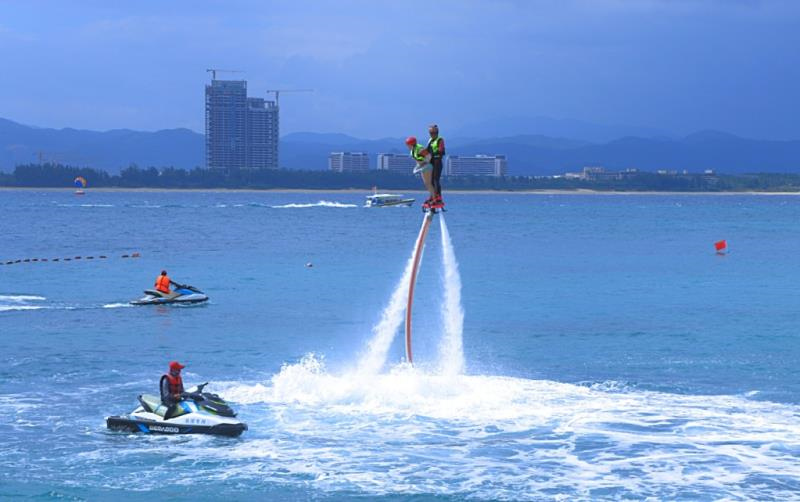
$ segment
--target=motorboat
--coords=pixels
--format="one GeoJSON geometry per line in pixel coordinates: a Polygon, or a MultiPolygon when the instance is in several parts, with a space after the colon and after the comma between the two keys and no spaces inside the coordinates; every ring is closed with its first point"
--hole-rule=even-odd
{"type": "Polygon", "coordinates": [[[412,198],[406,198],[401,194],[376,194],[378,193],[366,196],[366,202],[364,207],[379,207],[402,206],[411,206],[416,200],[412,198]]]}
{"type": "Polygon", "coordinates": [[[169,293],[165,293],[155,289],[146,289],[142,298],[129,302],[133,305],[172,304],[188,304],[204,302],[208,300],[208,296],[200,290],[190,285],[177,285],[175,289],[169,293]]]}
{"type": "Polygon", "coordinates": [[[108,429],[122,431],[156,434],[206,434],[237,437],[248,429],[247,425],[236,418],[236,412],[217,394],[203,392],[207,382],[191,389],[183,395],[183,399],[174,406],[164,405],[159,396],[144,394],[138,396],[139,406],[127,415],[109,416],[106,420],[108,429]]]}

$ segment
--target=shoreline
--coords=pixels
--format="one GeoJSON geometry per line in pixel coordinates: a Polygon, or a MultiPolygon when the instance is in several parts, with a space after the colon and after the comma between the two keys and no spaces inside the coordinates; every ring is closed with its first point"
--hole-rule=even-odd
{"type": "MultiPolygon", "coordinates": [[[[800,196],[800,191],[790,192],[758,191],[693,191],[689,192],[675,191],[613,191],[582,189],[568,190],[549,189],[535,190],[449,190],[445,189],[442,193],[460,195],[470,194],[481,195],[595,195],[618,196],[655,195],[668,195],[672,196],[681,195],[703,195],[732,196],[736,195],[793,196],[800,196]]],[[[210,193],[303,193],[307,194],[322,193],[350,193],[370,195],[372,191],[368,189],[297,189],[281,188],[263,189],[241,188],[128,188],[110,187],[86,188],[86,196],[96,192],[103,193],[128,192],[133,193],[183,192],[210,193]]],[[[16,187],[0,186],[0,192],[11,191],[22,191],[73,192],[75,188],[39,187],[16,187]]],[[[414,193],[427,193],[423,190],[379,190],[379,193],[391,192],[414,193]]]]}

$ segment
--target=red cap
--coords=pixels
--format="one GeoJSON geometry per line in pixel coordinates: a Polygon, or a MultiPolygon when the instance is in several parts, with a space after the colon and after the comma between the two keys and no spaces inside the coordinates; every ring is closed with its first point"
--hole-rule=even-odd
{"type": "Polygon", "coordinates": [[[184,368],[185,366],[176,361],[173,361],[169,363],[169,366],[170,370],[178,370],[178,371],[184,368]]]}

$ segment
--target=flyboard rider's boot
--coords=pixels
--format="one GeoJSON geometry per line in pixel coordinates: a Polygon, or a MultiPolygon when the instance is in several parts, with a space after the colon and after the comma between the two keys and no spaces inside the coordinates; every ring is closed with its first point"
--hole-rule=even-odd
{"type": "Polygon", "coordinates": [[[436,195],[432,200],[429,205],[430,208],[435,209],[443,209],[445,204],[444,203],[442,198],[441,195],[436,195]]]}

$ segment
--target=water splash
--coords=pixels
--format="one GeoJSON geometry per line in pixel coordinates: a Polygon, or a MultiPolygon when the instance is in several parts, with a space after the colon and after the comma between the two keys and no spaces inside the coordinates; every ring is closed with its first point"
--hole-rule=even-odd
{"type": "Polygon", "coordinates": [[[15,305],[11,306],[7,305],[0,305],[0,312],[15,311],[35,310],[39,310],[47,308],[42,306],[24,305],[15,305]]]}
{"type": "Polygon", "coordinates": [[[251,422],[251,437],[227,450],[186,448],[186,462],[196,462],[199,455],[248,462],[248,468],[234,471],[231,477],[263,479],[262,475],[283,468],[285,475],[275,482],[308,483],[325,492],[352,490],[365,495],[417,494],[508,500],[574,499],[776,499],[795,498],[800,482],[792,475],[799,467],[800,431],[795,423],[799,406],[756,401],[740,396],[693,396],[629,389],[623,392],[550,381],[488,375],[440,375],[402,364],[378,375],[328,374],[322,359],[309,354],[296,364],[289,364],[265,383],[220,382],[220,393],[244,408],[241,415],[251,422]]]}
{"type": "Polygon", "coordinates": [[[41,296],[33,295],[0,295],[0,302],[7,302],[22,303],[30,301],[42,301],[47,299],[41,296]]]}
{"type": "Polygon", "coordinates": [[[453,247],[443,214],[439,216],[442,241],[443,280],[444,288],[444,302],[442,306],[442,319],[444,330],[439,349],[439,370],[444,375],[457,375],[463,373],[465,365],[463,350],[463,327],[464,313],[461,303],[461,281],[458,266],[453,247]]]}
{"type": "Polygon", "coordinates": [[[271,206],[272,208],[277,209],[286,209],[309,208],[317,207],[340,208],[354,208],[359,207],[355,204],[351,204],[322,200],[316,203],[290,203],[288,204],[271,206]]]}
{"type": "Polygon", "coordinates": [[[31,310],[39,310],[47,307],[37,304],[32,303],[34,302],[42,302],[46,300],[45,297],[33,295],[0,295],[0,312],[31,310]]]}
{"type": "Polygon", "coordinates": [[[414,261],[414,253],[419,237],[413,246],[402,277],[397,284],[388,304],[382,312],[380,321],[372,329],[373,337],[368,343],[366,352],[361,358],[358,364],[358,373],[377,374],[384,366],[391,343],[403,320],[403,316],[405,312],[410,280],[414,261]]]}

